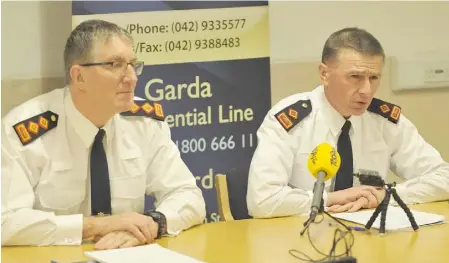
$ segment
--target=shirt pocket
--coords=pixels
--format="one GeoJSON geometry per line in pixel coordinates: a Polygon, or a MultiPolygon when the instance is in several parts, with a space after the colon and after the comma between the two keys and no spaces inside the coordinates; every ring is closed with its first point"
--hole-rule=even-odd
{"type": "Polygon", "coordinates": [[[135,212],[142,213],[144,209],[145,194],[146,186],[146,175],[142,159],[139,156],[134,158],[126,158],[121,160],[121,174],[116,177],[110,178],[112,210],[114,214],[129,212],[135,212]]]}
{"type": "Polygon", "coordinates": [[[74,174],[74,170],[71,162],[67,161],[68,162],[52,162],[48,169],[44,169],[41,180],[38,185],[37,198],[44,209],[44,210],[57,211],[57,214],[68,214],[78,212],[81,203],[84,201],[86,193],[86,178],[74,174]]]}

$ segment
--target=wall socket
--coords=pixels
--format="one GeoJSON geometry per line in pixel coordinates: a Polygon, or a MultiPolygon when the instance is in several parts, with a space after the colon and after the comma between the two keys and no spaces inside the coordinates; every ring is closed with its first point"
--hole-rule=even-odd
{"type": "Polygon", "coordinates": [[[441,63],[441,65],[431,65],[427,68],[425,69],[424,78],[424,82],[430,83],[445,82],[449,82],[449,65],[444,65],[444,63],[441,63]]]}
{"type": "Polygon", "coordinates": [[[449,88],[449,59],[425,59],[421,60],[417,59],[399,59],[394,56],[391,60],[391,86],[393,90],[411,90],[416,89],[439,88],[449,88]]]}

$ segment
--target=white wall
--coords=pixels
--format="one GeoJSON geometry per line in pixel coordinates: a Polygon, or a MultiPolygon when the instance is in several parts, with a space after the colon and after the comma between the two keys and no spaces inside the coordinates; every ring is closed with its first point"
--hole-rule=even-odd
{"type": "Polygon", "coordinates": [[[383,1],[365,2],[334,2],[274,1],[269,4],[270,10],[271,59],[275,63],[302,61],[316,61],[321,59],[320,55],[325,41],[331,33],[347,26],[356,26],[361,27],[369,31],[380,41],[384,48],[387,56],[407,57],[408,59],[432,55],[449,57],[449,2],[406,2],[402,1],[392,2],[383,1]]]}
{"type": "Polygon", "coordinates": [[[64,75],[63,68],[63,50],[66,39],[71,30],[71,1],[50,1],[46,2],[32,1],[2,1],[2,33],[1,44],[2,54],[2,80],[16,79],[30,79],[56,77],[61,77],[64,75]]]}

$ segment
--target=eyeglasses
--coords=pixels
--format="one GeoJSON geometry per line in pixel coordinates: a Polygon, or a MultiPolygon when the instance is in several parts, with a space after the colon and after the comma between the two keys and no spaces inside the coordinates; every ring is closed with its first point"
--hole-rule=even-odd
{"type": "Polygon", "coordinates": [[[107,65],[111,66],[114,71],[120,72],[120,74],[125,74],[126,71],[128,67],[128,64],[132,66],[137,76],[138,76],[142,73],[144,65],[143,61],[130,62],[120,61],[114,61],[112,62],[106,62],[88,63],[80,64],[80,66],[88,67],[93,66],[102,66],[107,65]]]}

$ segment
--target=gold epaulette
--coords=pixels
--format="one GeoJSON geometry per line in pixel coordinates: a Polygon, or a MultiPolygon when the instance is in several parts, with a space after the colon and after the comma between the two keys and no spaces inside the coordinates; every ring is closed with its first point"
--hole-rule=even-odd
{"type": "Polygon", "coordinates": [[[57,126],[58,120],[58,115],[50,111],[46,111],[46,112],[39,114],[20,122],[16,123],[13,127],[21,142],[23,146],[27,145],[34,141],[43,135],[57,126]]]}
{"type": "Polygon", "coordinates": [[[396,124],[399,120],[401,113],[401,109],[402,108],[397,105],[375,98],[373,98],[373,99],[367,110],[371,112],[379,115],[383,117],[396,124]]]}
{"type": "Polygon", "coordinates": [[[295,103],[287,107],[275,114],[276,118],[285,130],[288,131],[292,129],[296,125],[300,122],[311,113],[312,109],[311,100],[300,100],[295,103]]]}
{"type": "Polygon", "coordinates": [[[161,104],[156,102],[152,103],[146,100],[136,100],[135,99],[134,104],[130,110],[125,112],[122,112],[121,115],[126,116],[144,116],[153,118],[159,120],[164,121],[165,119],[163,109],[161,104]]]}

